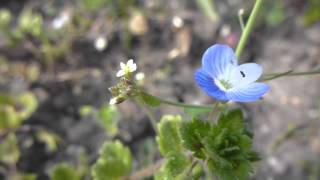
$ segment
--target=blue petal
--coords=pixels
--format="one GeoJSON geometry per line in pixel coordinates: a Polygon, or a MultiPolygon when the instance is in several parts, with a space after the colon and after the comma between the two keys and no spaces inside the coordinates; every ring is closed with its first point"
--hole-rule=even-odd
{"type": "Polygon", "coordinates": [[[226,45],[216,44],[207,49],[204,54],[202,58],[202,67],[205,72],[213,77],[217,77],[220,75],[224,74],[225,71],[228,65],[232,64],[237,66],[237,62],[236,57],[233,51],[230,47],[226,45]]]}
{"type": "Polygon", "coordinates": [[[226,95],[229,100],[237,102],[251,102],[259,100],[269,89],[269,87],[267,84],[263,83],[253,83],[243,86],[234,88],[226,92],[226,95]]]}
{"type": "Polygon", "coordinates": [[[247,64],[243,64],[232,69],[229,79],[229,82],[235,87],[243,86],[251,83],[256,81],[261,76],[262,72],[263,71],[261,66],[255,63],[245,63],[247,64]]]}
{"type": "Polygon", "coordinates": [[[206,92],[209,96],[213,97],[218,100],[224,101],[228,100],[226,96],[224,91],[220,90],[215,83],[213,78],[202,69],[199,69],[195,72],[194,77],[194,78],[199,87],[206,92]]]}

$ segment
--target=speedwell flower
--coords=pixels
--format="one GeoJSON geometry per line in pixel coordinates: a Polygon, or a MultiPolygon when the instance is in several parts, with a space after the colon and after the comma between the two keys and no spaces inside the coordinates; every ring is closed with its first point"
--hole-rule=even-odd
{"type": "Polygon", "coordinates": [[[236,57],[233,51],[230,47],[226,45],[216,44],[207,49],[202,58],[202,67],[195,72],[194,76],[195,80],[202,90],[203,90],[210,96],[218,100],[224,101],[247,102],[251,102],[256,101],[262,97],[269,89],[268,85],[264,83],[254,82],[260,77],[262,73],[262,69],[260,65],[253,63],[249,63],[238,65],[236,57]]]}
{"type": "Polygon", "coordinates": [[[129,61],[125,64],[122,62],[120,62],[120,64],[121,70],[118,71],[116,75],[117,77],[121,77],[125,75],[129,74],[135,71],[136,71],[137,67],[138,66],[134,63],[133,59],[132,59],[128,60],[129,61]]]}

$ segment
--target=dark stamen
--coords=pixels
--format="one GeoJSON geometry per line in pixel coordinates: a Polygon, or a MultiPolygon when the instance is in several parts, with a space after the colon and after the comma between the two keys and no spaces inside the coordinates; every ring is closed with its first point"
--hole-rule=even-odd
{"type": "Polygon", "coordinates": [[[244,76],[245,78],[245,75],[243,71],[240,71],[240,72],[243,78],[244,76]]]}

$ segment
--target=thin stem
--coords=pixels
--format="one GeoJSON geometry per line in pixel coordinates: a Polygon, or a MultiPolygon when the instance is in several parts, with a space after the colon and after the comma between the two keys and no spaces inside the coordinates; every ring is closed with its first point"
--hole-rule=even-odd
{"type": "Polygon", "coordinates": [[[261,81],[267,81],[275,79],[282,77],[289,76],[296,76],[311,75],[320,74],[320,69],[315,69],[317,70],[307,71],[295,72],[292,70],[286,72],[280,73],[272,73],[263,75],[263,78],[262,76],[261,81]]]}
{"type": "Polygon", "coordinates": [[[243,18],[244,9],[240,9],[238,13],[238,16],[241,29],[243,31],[245,26],[243,18]]]}
{"type": "Polygon", "coordinates": [[[187,172],[186,176],[187,178],[190,177],[191,179],[193,169],[195,168],[198,163],[199,162],[195,159],[193,159],[193,161],[190,167],[187,172]]]}
{"type": "Polygon", "coordinates": [[[145,105],[142,100],[138,99],[140,98],[136,98],[134,99],[136,102],[143,110],[147,115],[155,132],[159,132],[157,130],[157,118],[156,120],[155,116],[151,110],[146,106],[145,105]]]}
{"type": "Polygon", "coordinates": [[[164,159],[162,159],[160,160],[154,164],[152,164],[146,167],[135,173],[126,179],[129,180],[139,180],[144,178],[149,177],[156,173],[161,167],[164,162],[164,159]]]}
{"type": "Polygon", "coordinates": [[[212,107],[212,109],[209,114],[208,118],[208,122],[209,121],[215,122],[214,118],[214,114],[216,114],[218,106],[219,106],[219,102],[218,101],[214,103],[212,107]]]}
{"type": "Polygon", "coordinates": [[[210,110],[212,107],[213,106],[207,105],[199,105],[189,104],[176,102],[160,99],[162,98],[159,98],[162,103],[173,106],[185,108],[195,108],[206,109],[210,110]]]}
{"type": "Polygon", "coordinates": [[[238,59],[239,59],[246,44],[252,29],[253,29],[254,24],[256,20],[257,15],[260,10],[261,9],[263,0],[256,0],[255,4],[249,18],[243,31],[236,50],[236,55],[238,59]]]}

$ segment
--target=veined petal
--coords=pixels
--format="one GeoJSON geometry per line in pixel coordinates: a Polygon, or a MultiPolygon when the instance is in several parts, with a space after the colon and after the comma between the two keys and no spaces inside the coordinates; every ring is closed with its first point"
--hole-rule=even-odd
{"type": "Polygon", "coordinates": [[[262,67],[259,65],[255,63],[245,63],[247,64],[243,64],[232,69],[230,74],[229,81],[234,87],[237,87],[244,86],[251,83],[256,81],[261,76],[262,72],[262,67]]]}
{"type": "Polygon", "coordinates": [[[202,58],[202,68],[205,72],[213,77],[217,77],[225,73],[226,67],[230,64],[237,65],[237,62],[236,57],[233,51],[230,47],[226,45],[216,44],[207,49],[204,54],[202,58]]]}
{"type": "Polygon", "coordinates": [[[226,96],[224,91],[220,90],[218,86],[215,83],[213,78],[202,69],[199,69],[195,72],[194,77],[194,78],[199,87],[203,90],[210,96],[215,98],[215,99],[224,101],[228,100],[226,96]]]}
{"type": "Polygon", "coordinates": [[[263,83],[252,83],[250,84],[230,89],[231,90],[226,91],[226,97],[230,100],[236,102],[251,102],[256,101],[260,98],[269,90],[269,86],[267,84],[263,83]]]}

